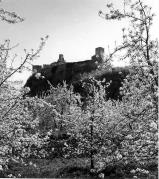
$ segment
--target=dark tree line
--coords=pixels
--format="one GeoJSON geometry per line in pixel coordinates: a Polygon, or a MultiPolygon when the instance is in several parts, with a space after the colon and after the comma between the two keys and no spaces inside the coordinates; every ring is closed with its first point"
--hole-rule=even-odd
{"type": "MultiPolygon", "coordinates": [[[[65,82],[69,85],[73,84],[74,88],[74,91],[81,94],[82,98],[87,96],[87,92],[83,86],[84,85],[82,85],[84,81],[87,82],[87,79],[82,80],[81,75],[89,73],[97,69],[98,67],[98,63],[97,65],[96,61],[91,60],[87,60],[87,61],[68,63],[66,63],[54,66],[51,68],[42,70],[41,73],[42,77],[36,78],[36,74],[33,74],[27,81],[25,85],[25,86],[30,88],[29,96],[42,96],[42,95],[47,93],[50,88],[50,84],[54,86],[55,87],[59,84],[63,84],[63,82],[65,82]]],[[[113,99],[118,100],[116,99],[121,99],[120,90],[121,85],[122,87],[122,83],[126,76],[129,72],[128,68],[124,67],[120,68],[118,67],[114,68],[111,68],[111,70],[106,71],[100,75],[95,78],[99,80],[103,81],[104,78],[106,80],[101,84],[106,85],[106,83],[110,82],[110,84],[107,89],[106,87],[107,94],[107,98],[109,99],[113,99]]]]}

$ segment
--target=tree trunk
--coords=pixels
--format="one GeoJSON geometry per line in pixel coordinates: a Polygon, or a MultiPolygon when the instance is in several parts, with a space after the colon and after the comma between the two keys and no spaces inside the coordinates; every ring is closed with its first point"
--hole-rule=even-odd
{"type": "Polygon", "coordinates": [[[91,157],[91,169],[94,169],[94,165],[93,156],[93,117],[91,117],[91,121],[92,123],[90,127],[91,131],[91,149],[90,153],[91,157]]]}

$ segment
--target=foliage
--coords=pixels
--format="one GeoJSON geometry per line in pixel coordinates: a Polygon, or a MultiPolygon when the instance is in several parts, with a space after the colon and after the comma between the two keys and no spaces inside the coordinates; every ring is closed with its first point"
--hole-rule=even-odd
{"type": "MultiPolygon", "coordinates": [[[[114,129],[117,124],[122,117],[119,112],[118,106],[114,102],[105,100],[106,98],[105,87],[100,84],[102,83],[90,78],[90,83],[83,84],[89,91],[89,96],[87,100],[86,99],[86,104],[81,104],[76,95],[72,93],[71,98],[70,97],[70,90],[66,90],[66,87],[61,88],[60,92],[58,92],[58,99],[54,92],[54,98],[51,98],[51,102],[54,101],[54,105],[56,102],[58,105],[62,103],[66,107],[67,104],[67,110],[62,113],[61,118],[62,122],[62,126],[70,137],[62,142],[66,145],[63,146],[64,157],[86,157],[91,157],[91,167],[94,168],[95,159],[100,153],[99,148],[111,148],[110,153],[112,156],[112,148],[115,147],[113,151],[116,151],[116,139],[115,139],[118,134],[114,134],[114,129]],[[66,102],[66,98],[70,102],[68,103],[66,102]]],[[[48,96],[46,100],[50,100],[50,96],[48,96]]]]}
{"type": "MultiPolygon", "coordinates": [[[[24,20],[25,19],[19,16],[19,15],[14,12],[10,12],[2,8],[0,8],[0,18],[1,20],[11,24],[14,24],[19,22],[23,22],[24,20]]],[[[1,0],[0,2],[1,4],[1,0]]]]}
{"type": "MultiPolygon", "coordinates": [[[[25,163],[27,158],[31,156],[40,156],[45,154],[39,151],[35,150],[41,146],[45,139],[41,138],[39,134],[39,121],[35,114],[35,109],[39,104],[38,100],[33,98],[28,98],[24,99],[24,94],[30,89],[23,89],[19,90],[14,87],[14,83],[10,83],[9,80],[16,72],[19,72],[25,68],[26,64],[30,62],[34,59],[38,57],[48,37],[46,35],[46,38],[42,38],[39,47],[35,50],[28,51],[24,50],[25,54],[23,58],[21,63],[17,66],[14,65],[14,62],[17,57],[16,55],[12,58],[10,54],[11,50],[17,46],[10,46],[10,40],[5,40],[0,46],[0,135],[1,133],[0,140],[0,173],[1,177],[5,177],[10,176],[7,172],[9,168],[9,164],[12,162],[17,163],[25,163]]],[[[17,14],[9,12],[1,8],[0,13],[0,18],[6,22],[14,24],[23,21],[23,18],[19,17],[17,14]]]]}
{"type": "MultiPolygon", "coordinates": [[[[80,99],[80,95],[73,92],[73,87],[68,87],[65,82],[63,85],[59,85],[59,86],[55,88],[51,86],[50,95],[47,96],[40,100],[44,101],[43,109],[41,107],[38,113],[40,122],[39,125],[40,129],[44,136],[48,136],[48,138],[47,145],[45,145],[45,149],[48,153],[49,158],[57,157],[58,156],[63,157],[67,156],[67,152],[71,152],[67,148],[67,142],[71,142],[72,143],[70,138],[69,137],[69,131],[67,130],[68,126],[71,126],[66,121],[67,116],[69,116],[72,110],[75,108],[81,111],[82,104],[80,99]]],[[[74,113],[75,116],[77,114],[75,113],[74,113]]],[[[73,117],[72,113],[71,117],[73,117]]]]}
{"type": "Polygon", "coordinates": [[[158,67],[158,40],[151,40],[150,32],[152,24],[154,14],[151,13],[151,8],[146,5],[144,5],[142,1],[138,0],[135,2],[128,2],[127,12],[124,8],[124,12],[114,9],[113,4],[106,5],[110,10],[110,14],[105,14],[101,11],[98,13],[107,20],[120,20],[124,18],[130,19],[130,27],[127,32],[123,28],[123,44],[115,48],[114,52],[110,56],[111,59],[115,53],[119,52],[124,55],[120,58],[129,60],[130,64],[130,73],[125,80],[121,89],[123,96],[120,113],[124,117],[122,123],[118,123],[120,136],[120,148],[118,149],[118,153],[120,156],[120,162],[122,161],[126,164],[130,163],[131,161],[137,165],[144,167],[153,161],[157,164],[157,132],[158,126],[157,122],[158,106],[158,98],[157,94],[158,86],[158,75],[157,71],[158,67]]]}

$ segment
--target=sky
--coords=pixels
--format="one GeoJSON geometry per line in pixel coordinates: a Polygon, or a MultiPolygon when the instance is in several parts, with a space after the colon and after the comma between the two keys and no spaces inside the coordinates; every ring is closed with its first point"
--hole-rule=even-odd
{"type": "MultiPolygon", "coordinates": [[[[101,46],[105,48],[105,52],[107,53],[108,45],[111,50],[116,44],[120,44],[122,35],[122,28],[128,25],[125,21],[107,21],[103,19],[98,16],[98,11],[101,10],[106,11],[106,4],[109,2],[113,2],[115,6],[119,8],[123,8],[122,0],[4,0],[0,3],[0,7],[10,11],[18,13],[20,16],[25,18],[24,22],[12,25],[0,21],[0,42],[6,39],[10,39],[13,45],[18,44],[20,45],[12,51],[19,55],[19,59],[24,56],[23,49],[36,49],[40,42],[40,38],[49,35],[49,38],[39,58],[34,61],[33,64],[48,64],[53,62],[57,60],[60,53],[64,54],[65,61],[80,61],[88,59],[91,59],[91,57],[94,53],[96,47],[101,46]]],[[[155,37],[159,37],[158,31],[159,23],[158,15],[159,15],[159,0],[143,0],[151,6],[156,15],[152,31],[152,35],[155,37]]],[[[15,75],[15,79],[20,79],[26,80],[31,73],[24,73],[22,74],[15,75]]],[[[113,64],[117,67],[125,64],[116,60],[113,64]]]]}

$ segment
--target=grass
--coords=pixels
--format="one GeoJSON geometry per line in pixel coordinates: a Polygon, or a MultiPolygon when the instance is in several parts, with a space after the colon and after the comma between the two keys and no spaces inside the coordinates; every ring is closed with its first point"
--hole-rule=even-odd
{"type": "Polygon", "coordinates": [[[31,162],[30,165],[25,166],[19,165],[14,165],[10,167],[10,172],[14,173],[15,177],[16,175],[17,177],[20,172],[20,177],[27,178],[64,178],[68,177],[72,178],[77,177],[87,178],[90,177],[89,172],[90,161],[86,158],[76,158],[68,159],[60,158],[56,158],[52,160],[38,159],[34,159],[29,162],[31,162]]]}
{"type": "MultiPolygon", "coordinates": [[[[53,160],[41,159],[34,159],[30,160],[30,164],[25,166],[24,165],[16,164],[12,164],[10,167],[10,173],[17,177],[24,178],[68,178],[87,179],[93,179],[97,178],[90,175],[90,160],[87,158],[72,158],[68,159],[62,158],[54,158],[53,160]],[[20,174],[19,176],[17,175],[20,174]]],[[[108,176],[104,179],[115,179],[119,178],[119,176],[117,177],[115,173],[114,174],[110,172],[108,176]]],[[[156,178],[152,179],[157,179],[157,172],[156,167],[149,173],[156,178]]],[[[127,177],[124,179],[132,178],[134,177],[126,174],[127,177]]],[[[147,179],[147,177],[142,177],[139,179],[147,179]]],[[[108,172],[108,169],[106,173],[105,174],[108,172]]]]}

